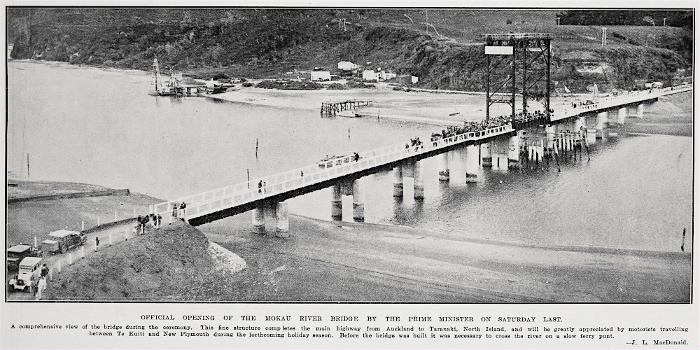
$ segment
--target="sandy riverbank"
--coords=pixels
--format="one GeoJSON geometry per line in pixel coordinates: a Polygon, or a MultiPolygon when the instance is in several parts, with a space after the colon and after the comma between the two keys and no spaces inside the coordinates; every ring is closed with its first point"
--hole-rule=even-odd
{"type": "MultiPolygon", "coordinates": [[[[340,101],[351,99],[372,101],[371,107],[372,113],[376,110],[382,118],[442,125],[446,124],[461,123],[465,120],[482,120],[484,115],[484,97],[477,95],[439,94],[424,92],[412,92],[394,91],[388,88],[335,90],[277,90],[254,88],[243,88],[239,90],[215,95],[208,95],[209,98],[225,101],[277,108],[293,109],[320,112],[321,102],[340,101]]],[[[504,106],[503,113],[507,112],[504,106]]]]}
{"type": "Polygon", "coordinates": [[[538,247],[472,240],[456,232],[447,233],[384,225],[328,222],[296,216],[290,219],[292,235],[288,240],[252,234],[247,214],[199,227],[209,238],[243,257],[250,267],[240,275],[242,289],[230,292],[232,300],[353,301],[452,302],[682,302],[689,300],[691,277],[691,253],[624,251],[579,247],[538,247]]]}

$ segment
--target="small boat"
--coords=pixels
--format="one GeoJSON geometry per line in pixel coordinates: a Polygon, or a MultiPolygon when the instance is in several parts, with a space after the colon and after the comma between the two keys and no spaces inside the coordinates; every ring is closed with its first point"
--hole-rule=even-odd
{"type": "Polygon", "coordinates": [[[226,87],[222,85],[216,85],[212,87],[207,87],[207,94],[219,94],[227,91],[227,87],[226,87]]]}
{"type": "Polygon", "coordinates": [[[351,118],[358,118],[362,116],[353,110],[345,110],[340,112],[339,113],[338,111],[337,116],[351,118]]]}
{"type": "Polygon", "coordinates": [[[163,80],[160,73],[159,64],[156,57],[154,58],[153,65],[153,82],[154,90],[149,91],[149,95],[154,96],[177,96],[179,92],[178,89],[179,82],[178,77],[181,81],[181,74],[174,74],[171,69],[170,75],[170,79],[163,86],[163,80]]]}

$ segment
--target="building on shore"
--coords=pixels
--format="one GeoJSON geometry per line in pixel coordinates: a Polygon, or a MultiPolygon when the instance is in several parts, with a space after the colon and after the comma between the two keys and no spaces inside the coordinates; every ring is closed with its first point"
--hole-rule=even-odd
{"type": "Polygon", "coordinates": [[[410,75],[397,75],[395,79],[397,83],[404,85],[410,85],[418,83],[418,77],[410,75]]]}
{"type": "Polygon", "coordinates": [[[317,71],[315,70],[310,72],[310,80],[313,81],[330,81],[331,79],[330,71],[317,71]]]}
{"type": "Polygon", "coordinates": [[[362,79],[365,81],[378,81],[378,77],[377,73],[373,70],[364,70],[362,73],[362,79]]]}
{"type": "Polygon", "coordinates": [[[352,75],[356,73],[359,68],[360,67],[356,64],[349,61],[339,61],[337,65],[338,70],[340,71],[340,75],[345,76],[352,75]]]}

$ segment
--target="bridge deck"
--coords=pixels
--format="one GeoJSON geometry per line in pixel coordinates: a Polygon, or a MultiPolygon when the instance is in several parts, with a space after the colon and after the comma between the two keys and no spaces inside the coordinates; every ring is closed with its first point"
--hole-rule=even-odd
{"type": "Polygon", "coordinates": [[[560,107],[555,109],[555,113],[551,118],[552,122],[586,114],[601,112],[611,109],[623,107],[627,105],[639,104],[645,101],[657,99],[662,96],[689,91],[692,91],[692,86],[687,86],[671,87],[650,91],[648,90],[632,92],[616,96],[607,97],[599,99],[597,103],[585,105],[581,105],[574,108],[569,105],[560,105],[560,107]]]}
{"type": "MultiPolygon", "coordinates": [[[[504,125],[477,132],[470,132],[434,141],[424,142],[422,146],[406,148],[406,144],[398,144],[360,153],[360,159],[356,161],[352,155],[325,161],[273,175],[258,178],[254,181],[240,183],[184,197],[154,205],[152,213],[170,216],[173,204],[186,203],[186,215],[188,220],[200,222],[199,218],[218,213],[223,217],[253,208],[261,200],[284,199],[315,190],[320,186],[339,179],[363,176],[369,173],[376,172],[398,162],[409,160],[417,160],[446,152],[456,147],[480,142],[516,132],[511,125],[504,125]],[[260,180],[267,185],[258,187],[260,180]]],[[[562,106],[556,109],[551,121],[557,121],[655,99],[661,96],[692,90],[692,87],[675,87],[650,92],[646,91],[605,98],[594,104],[584,105],[575,108],[562,106]]],[[[543,117],[540,122],[545,122],[543,117]]]]}
{"type": "Polygon", "coordinates": [[[473,143],[512,133],[514,131],[510,125],[505,125],[478,132],[470,132],[434,141],[426,141],[419,147],[415,146],[407,148],[405,144],[397,144],[365,152],[359,153],[360,159],[356,162],[352,155],[325,161],[312,165],[269,176],[259,178],[254,181],[236,184],[158,204],[154,206],[154,213],[168,216],[172,209],[173,204],[185,202],[187,219],[193,219],[224,210],[279,196],[289,192],[299,191],[306,187],[311,187],[317,184],[372,170],[378,171],[389,164],[410,159],[420,159],[448,151],[456,146],[473,143]],[[261,188],[257,187],[260,181],[267,184],[261,188]]]}

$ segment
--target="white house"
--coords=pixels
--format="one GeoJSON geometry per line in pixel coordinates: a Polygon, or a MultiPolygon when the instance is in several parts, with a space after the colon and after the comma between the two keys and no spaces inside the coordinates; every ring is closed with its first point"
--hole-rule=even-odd
{"type": "Polygon", "coordinates": [[[397,75],[394,73],[386,71],[381,71],[377,73],[380,80],[389,80],[395,78],[396,78],[397,75]]]}
{"type": "Polygon", "coordinates": [[[411,83],[414,84],[418,83],[418,77],[414,76],[411,76],[411,83]]]}
{"type": "Polygon", "coordinates": [[[310,72],[311,76],[311,81],[329,81],[331,80],[330,71],[312,71],[310,72]]]}
{"type": "Polygon", "coordinates": [[[362,74],[362,79],[366,81],[378,81],[378,74],[373,70],[364,70],[362,74]]]}

